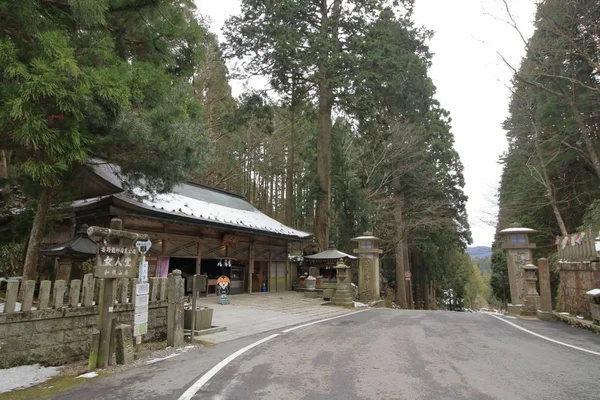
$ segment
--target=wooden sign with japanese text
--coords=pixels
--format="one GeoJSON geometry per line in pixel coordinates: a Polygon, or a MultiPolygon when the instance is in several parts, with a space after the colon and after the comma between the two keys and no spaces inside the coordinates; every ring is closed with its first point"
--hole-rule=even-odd
{"type": "Polygon", "coordinates": [[[96,258],[96,266],[94,272],[94,276],[98,278],[133,278],[137,277],[138,251],[136,247],[127,247],[100,243],[98,246],[98,254],[96,258]]]}

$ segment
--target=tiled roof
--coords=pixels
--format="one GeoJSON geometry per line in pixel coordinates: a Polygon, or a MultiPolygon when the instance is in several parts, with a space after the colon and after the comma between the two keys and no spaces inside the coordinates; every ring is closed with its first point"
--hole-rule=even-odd
{"type": "MultiPolygon", "coordinates": [[[[92,204],[108,198],[114,197],[134,206],[157,211],[170,215],[189,218],[199,221],[228,226],[243,230],[303,239],[309,238],[312,234],[289,227],[266,215],[260,211],[241,196],[221,190],[197,184],[180,184],[175,187],[171,193],[151,195],[140,188],[134,188],[131,194],[124,191],[114,195],[104,196],[77,201],[71,204],[76,208],[92,204]]],[[[89,164],[94,173],[115,186],[123,188],[123,182],[119,177],[120,170],[118,166],[113,165],[94,158],[89,164]]]]}

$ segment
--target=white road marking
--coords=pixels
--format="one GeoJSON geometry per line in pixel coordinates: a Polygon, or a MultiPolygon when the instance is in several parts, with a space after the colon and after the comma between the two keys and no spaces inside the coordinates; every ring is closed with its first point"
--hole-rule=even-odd
{"type": "Polygon", "coordinates": [[[328,321],[339,318],[344,317],[362,312],[367,311],[369,310],[367,309],[363,310],[361,310],[341,315],[325,319],[315,321],[301,325],[290,328],[281,332],[286,333],[287,333],[297,329],[312,325],[319,323],[328,321]]]}
{"type": "Polygon", "coordinates": [[[577,346],[572,345],[552,339],[519,326],[518,325],[497,316],[489,314],[489,315],[518,329],[540,338],[560,345],[578,350],[584,352],[600,356],[600,353],[582,348],[577,346]]]}
{"type": "MultiPolygon", "coordinates": [[[[190,400],[211,378],[232,361],[247,351],[271,339],[281,335],[282,334],[274,334],[251,344],[235,352],[222,361],[217,364],[201,377],[180,396],[177,400],[190,400]]],[[[315,321],[302,325],[298,326],[282,331],[282,333],[287,333],[296,329],[327,321],[347,316],[366,311],[369,310],[361,310],[325,319],[315,321]]]]}
{"type": "Polygon", "coordinates": [[[229,356],[225,359],[220,362],[211,369],[201,377],[190,387],[180,396],[178,400],[190,400],[198,391],[205,384],[216,374],[229,363],[242,354],[247,351],[271,339],[280,335],[281,334],[274,334],[251,344],[237,351],[229,356]]]}

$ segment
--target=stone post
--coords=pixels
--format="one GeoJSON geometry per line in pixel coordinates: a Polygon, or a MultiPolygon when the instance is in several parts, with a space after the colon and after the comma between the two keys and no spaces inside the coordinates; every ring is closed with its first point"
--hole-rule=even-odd
{"type": "Polygon", "coordinates": [[[23,288],[22,290],[24,294],[23,297],[23,303],[21,311],[29,311],[32,309],[33,301],[36,280],[27,280],[23,282],[23,288]]]}
{"type": "Polygon", "coordinates": [[[84,275],[83,285],[82,306],[87,307],[92,306],[94,297],[94,289],[95,279],[92,273],[84,275]]]}
{"type": "Polygon", "coordinates": [[[69,300],[69,306],[72,307],[78,307],[79,303],[80,295],[81,280],[72,280],[70,285],[69,300]]]}
{"type": "Polygon", "coordinates": [[[11,313],[15,312],[16,308],[17,299],[19,290],[19,286],[20,282],[17,280],[8,280],[6,289],[5,304],[4,313],[11,313]]]}
{"type": "Polygon", "coordinates": [[[343,260],[339,260],[335,267],[337,280],[336,285],[336,290],[331,300],[333,304],[337,305],[346,306],[353,306],[353,298],[352,294],[348,290],[347,285],[345,281],[346,279],[347,271],[350,267],[344,264],[343,260]]]}
{"type": "Polygon", "coordinates": [[[371,302],[380,299],[380,285],[379,262],[379,255],[383,251],[376,247],[376,243],[379,239],[373,236],[371,232],[367,232],[362,236],[353,238],[352,241],[358,242],[358,248],[352,251],[359,256],[359,267],[358,288],[360,301],[365,302],[371,302]]]}
{"type": "Polygon", "coordinates": [[[511,300],[511,304],[515,305],[523,303],[525,296],[525,281],[522,266],[529,262],[533,259],[532,249],[537,246],[533,243],[529,243],[529,234],[536,231],[532,229],[522,227],[520,224],[514,223],[508,228],[500,231],[499,233],[506,235],[506,240],[502,247],[506,252],[511,300]]]}
{"type": "Polygon", "coordinates": [[[168,275],[168,299],[167,322],[167,345],[175,347],[184,344],[184,281],[181,276],[182,272],[177,269],[168,275]]]}
{"type": "Polygon", "coordinates": [[[53,291],[54,296],[53,301],[54,299],[54,307],[52,308],[58,309],[62,309],[64,304],[65,281],[61,280],[56,280],[54,283],[54,293],[53,291]]]}
{"type": "Polygon", "coordinates": [[[539,310],[546,312],[552,312],[552,301],[551,294],[550,275],[548,261],[546,258],[540,258],[538,261],[538,277],[539,281],[540,293],[539,310]]]}
{"type": "Polygon", "coordinates": [[[116,360],[117,364],[130,364],[134,362],[133,340],[133,336],[132,327],[126,324],[121,324],[115,327],[116,337],[116,360]]]}
{"type": "Polygon", "coordinates": [[[41,310],[45,310],[48,308],[50,296],[51,286],[51,281],[47,280],[45,280],[40,282],[39,302],[38,309],[41,310]]]}

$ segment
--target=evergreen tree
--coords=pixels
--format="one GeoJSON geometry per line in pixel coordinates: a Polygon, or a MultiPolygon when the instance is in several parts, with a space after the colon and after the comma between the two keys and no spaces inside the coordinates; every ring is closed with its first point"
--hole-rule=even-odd
{"type": "Polygon", "coordinates": [[[151,2],[141,0],[53,1],[42,0],[30,1],[2,0],[0,4],[0,72],[3,88],[0,92],[0,147],[5,165],[14,168],[37,188],[38,197],[37,208],[28,244],[23,275],[24,279],[35,279],[38,256],[46,219],[54,196],[61,191],[61,185],[76,165],[86,162],[91,154],[120,164],[124,175],[131,181],[143,182],[149,190],[165,191],[202,166],[204,144],[201,123],[201,110],[189,87],[189,80],[202,56],[204,29],[195,21],[193,1],[151,2]]]}
{"type": "MultiPolygon", "coordinates": [[[[314,228],[317,245],[322,251],[328,247],[331,204],[332,111],[350,87],[349,75],[360,56],[355,50],[354,43],[361,40],[365,26],[376,17],[385,2],[378,0],[354,0],[347,2],[336,0],[315,2],[310,0],[291,1],[243,0],[241,15],[233,17],[228,21],[225,34],[228,40],[229,55],[244,60],[243,67],[246,75],[267,75],[274,89],[284,93],[293,82],[304,85],[306,90],[314,92],[318,105],[317,185],[318,189],[314,228]]],[[[411,10],[412,1],[402,1],[408,14],[411,10]]]]}

